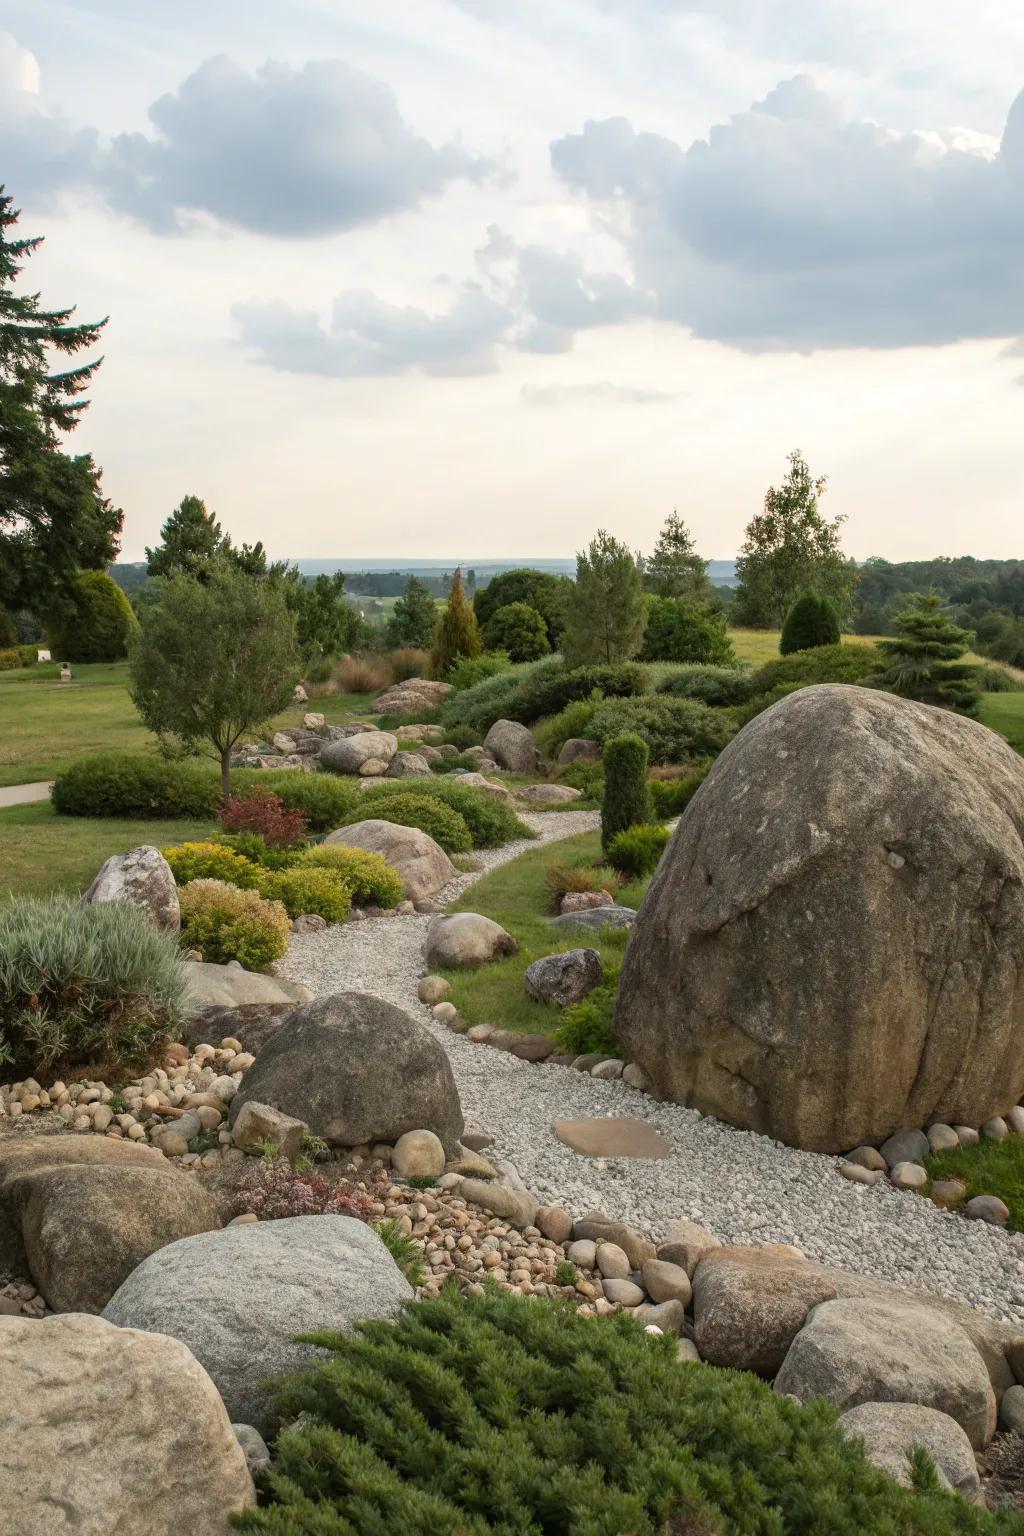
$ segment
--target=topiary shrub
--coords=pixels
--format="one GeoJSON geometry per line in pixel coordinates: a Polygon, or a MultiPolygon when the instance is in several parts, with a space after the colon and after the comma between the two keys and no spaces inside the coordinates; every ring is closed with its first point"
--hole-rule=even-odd
{"type": "Polygon", "coordinates": [[[214,818],[220,801],[219,779],[212,766],[193,761],[175,761],[152,756],[107,752],[76,760],[60,770],[51,792],[53,807],[59,814],[86,817],[120,817],[136,819],[190,818],[214,818]]]}
{"type": "Polygon", "coordinates": [[[250,833],[259,836],[268,847],[287,847],[302,841],[308,829],[305,814],[299,809],[287,809],[279,796],[268,790],[258,791],[244,797],[230,796],[221,807],[219,817],[222,826],[227,833],[250,833]]]}
{"type": "Polygon", "coordinates": [[[869,1463],[860,1442],[840,1434],[835,1407],[820,1398],[803,1406],[749,1373],[677,1361],[674,1336],[647,1335],[634,1317],[584,1318],[564,1301],[493,1294],[464,1300],[453,1286],[434,1299],[410,1303],[395,1321],[361,1322],[353,1332],[312,1335],[330,1356],[279,1384],[275,1405],[286,1426],[277,1438],[262,1505],[235,1518],[240,1528],[270,1536],[490,1536],[726,1536],[1009,1536],[1022,1522],[1014,1512],[992,1514],[942,1486],[929,1459],[915,1456],[915,1487],[905,1488],[869,1463]]]}
{"type": "Polygon", "coordinates": [[[375,818],[421,829],[449,854],[467,852],[473,847],[471,834],[464,818],[456,811],[432,796],[425,794],[402,792],[385,797],[369,792],[363,795],[360,809],[351,815],[343,825],[352,825],[364,820],[375,818]]]}
{"type": "Polygon", "coordinates": [[[116,661],[126,657],[129,638],[137,627],[137,621],[126,594],[103,570],[86,570],[76,574],[56,611],[51,616],[48,624],[50,649],[57,660],[83,663],[116,661]]]}
{"type": "MultiPolygon", "coordinates": [[[[415,796],[439,801],[459,814],[468,827],[474,848],[499,847],[511,841],[532,839],[536,834],[499,798],[483,790],[460,784],[456,778],[440,777],[428,781],[416,780],[415,796]]],[[[395,796],[409,794],[400,781],[375,785],[372,790],[361,792],[359,820],[374,814],[390,819],[380,807],[388,805],[395,796]],[[371,812],[365,809],[368,803],[376,808],[371,812]]]]}
{"type": "Polygon", "coordinates": [[[233,785],[236,798],[244,798],[255,792],[270,792],[278,796],[287,810],[301,810],[311,831],[320,832],[332,830],[340,825],[357,803],[359,791],[343,778],[323,773],[307,773],[285,770],[236,770],[233,774],[233,785]]]}
{"type": "Polygon", "coordinates": [[[726,707],[743,703],[749,698],[751,690],[749,672],[733,667],[702,665],[676,666],[657,683],[656,692],[676,697],[699,700],[712,707],[726,707]]]}
{"type": "Polygon", "coordinates": [[[651,761],[664,764],[683,763],[700,756],[716,755],[736,733],[737,725],[731,713],[711,709],[701,701],[656,694],[642,698],[625,700],[607,700],[597,708],[590,724],[589,735],[604,743],[623,733],[637,734],[647,742],[651,761]]]}
{"type": "Polygon", "coordinates": [[[575,1055],[598,1053],[621,1059],[623,1051],[615,1035],[613,1021],[621,967],[605,962],[603,982],[579,1002],[568,1006],[561,1013],[555,1033],[555,1039],[560,1052],[575,1055]]]}
{"type": "Polygon", "coordinates": [[[658,864],[671,835],[667,828],[659,825],[637,825],[619,833],[611,840],[606,852],[607,860],[615,870],[624,875],[634,878],[641,878],[653,873],[658,864]]]}
{"type": "Polygon", "coordinates": [[[505,652],[513,662],[530,662],[548,654],[551,649],[545,620],[535,608],[524,602],[514,602],[499,607],[489,619],[484,629],[484,640],[489,648],[505,652]]]}
{"type": "Polygon", "coordinates": [[[660,819],[667,820],[682,814],[706,777],[712,765],[713,759],[706,759],[681,777],[673,779],[652,778],[647,782],[655,815],[660,819]]]}
{"type": "Polygon", "coordinates": [[[279,902],[268,900],[253,890],[245,890],[215,879],[196,879],[179,892],[181,915],[181,939],[186,948],[200,949],[206,962],[223,963],[236,960],[246,969],[257,971],[283,955],[287,948],[290,924],[286,910],[279,902]]]}
{"type": "Polygon", "coordinates": [[[446,680],[458,691],[466,690],[486,679],[508,671],[511,664],[511,659],[506,651],[501,649],[491,649],[476,657],[462,657],[450,670],[446,680]]]}
{"type": "Polygon", "coordinates": [[[223,843],[211,841],[200,841],[171,846],[161,850],[180,888],[195,880],[215,880],[230,884],[241,889],[258,889],[263,876],[260,867],[241,853],[223,843]]]}
{"type": "Polygon", "coordinates": [[[622,734],[608,742],[604,756],[605,784],[601,815],[601,845],[606,851],[616,836],[621,832],[650,820],[651,810],[646,779],[648,752],[647,743],[638,735],[622,734]]]}
{"type": "Polygon", "coordinates": [[[0,1064],[17,1072],[39,1072],[88,1064],[141,1065],[159,1039],[175,1033],[183,1015],[187,976],[174,940],[157,933],[139,909],[127,903],[85,904],[67,896],[55,895],[40,899],[14,898],[0,905],[0,1064]]]}
{"type": "Polygon", "coordinates": [[[343,922],[351,910],[352,892],[339,871],[326,867],[318,867],[310,865],[296,865],[276,872],[270,871],[261,879],[259,889],[266,898],[281,903],[291,919],[306,914],[317,914],[329,923],[343,922]]]}
{"type": "Polygon", "coordinates": [[[785,618],[779,644],[780,654],[784,657],[796,652],[839,644],[841,633],[838,612],[833,602],[827,597],[808,590],[796,599],[785,618]]]}
{"type": "Polygon", "coordinates": [[[301,863],[306,866],[323,868],[333,872],[350,888],[352,903],[359,907],[371,905],[387,909],[393,908],[403,899],[404,889],[402,881],[396,870],[378,853],[340,844],[325,844],[307,850],[301,856],[301,863]]]}

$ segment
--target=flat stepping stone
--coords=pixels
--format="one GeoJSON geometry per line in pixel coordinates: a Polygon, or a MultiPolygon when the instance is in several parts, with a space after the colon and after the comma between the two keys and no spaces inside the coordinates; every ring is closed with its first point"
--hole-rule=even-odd
{"type": "Polygon", "coordinates": [[[560,1141],[582,1155],[594,1157],[632,1157],[657,1159],[667,1157],[672,1150],[670,1141],[647,1122],[633,1117],[609,1118],[596,1117],[554,1121],[554,1130],[560,1141]]]}

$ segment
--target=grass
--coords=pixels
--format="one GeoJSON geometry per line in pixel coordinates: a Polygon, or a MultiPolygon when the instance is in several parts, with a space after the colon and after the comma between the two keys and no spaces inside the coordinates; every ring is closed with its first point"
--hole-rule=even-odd
{"type": "Polygon", "coordinates": [[[181,820],[140,821],[118,819],[57,817],[48,801],[0,810],[0,901],[9,893],[25,896],[40,896],[55,891],[75,893],[88,887],[102,863],[111,855],[147,843],[162,847],[179,841],[207,837],[215,825],[209,821],[181,820]]]}
{"type": "Polygon", "coordinates": [[[1014,1231],[1024,1231],[1024,1138],[1012,1134],[1000,1141],[983,1138],[975,1145],[953,1149],[926,1157],[925,1164],[930,1180],[959,1179],[966,1185],[966,1200],[978,1195],[994,1195],[1005,1203],[1010,1212],[1008,1227],[1014,1231]]]}
{"type": "MultiPolygon", "coordinates": [[[[600,835],[594,831],[529,851],[496,869],[475,884],[450,910],[478,912],[498,922],[518,941],[519,953],[474,970],[444,972],[453,987],[446,1001],[454,1003],[467,1025],[488,1024],[510,1030],[531,1033],[553,1033],[561,1015],[559,1008],[527,997],[523,979],[527,966],[542,956],[580,946],[594,947],[608,963],[620,963],[628,936],[626,931],[569,935],[551,927],[545,876],[550,865],[594,863],[600,858],[600,835]]],[[[642,900],[649,882],[637,881],[623,886],[616,897],[619,904],[636,908],[642,900]]]]}
{"type": "Polygon", "coordinates": [[[983,695],[980,713],[980,718],[985,725],[1004,736],[1018,753],[1024,754],[1024,691],[1011,693],[995,693],[983,695]]]}

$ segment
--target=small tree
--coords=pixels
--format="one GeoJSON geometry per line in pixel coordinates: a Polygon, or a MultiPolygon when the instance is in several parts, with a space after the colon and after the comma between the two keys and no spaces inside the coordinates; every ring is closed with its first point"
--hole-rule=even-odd
{"type": "Polygon", "coordinates": [[[693,537],[674,510],[665,522],[652,555],[644,561],[643,570],[645,587],[652,593],[663,598],[701,597],[707,590],[707,561],[697,554],[693,537]]]}
{"type": "Polygon", "coordinates": [[[763,511],[750,521],[737,564],[738,587],[735,598],[735,622],[761,627],[781,627],[787,613],[802,590],[812,588],[832,598],[840,609],[847,607],[858,573],[844,558],[840,544],[841,516],[831,521],[823,516],[818,505],[827,485],[824,477],[815,479],[799,451],[789,454],[789,472],[780,487],[770,487],[765,495],[763,511]]]}
{"type": "Polygon", "coordinates": [[[527,603],[517,602],[502,606],[492,615],[484,629],[484,639],[488,650],[505,651],[514,663],[533,661],[550,652],[546,623],[541,614],[527,603]]]}
{"type": "Polygon", "coordinates": [[[218,554],[224,553],[228,541],[216,516],[208,511],[203,500],[193,495],[186,495],[164,523],[161,530],[161,543],[153,549],[145,549],[149,575],[168,577],[180,572],[198,576],[218,554]]]}
{"type": "Polygon", "coordinates": [[[483,646],[476,615],[466,596],[462,581],[461,572],[458,568],[454,574],[448,599],[437,628],[432,654],[432,666],[437,678],[444,678],[458,659],[464,657],[474,658],[481,653],[483,646]]]}
{"type": "Polygon", "coordinates": [[[889,659],[890,667],[872,679],[874,685],[905,697],[972,716],[977,713],[981,695],[977,680],[977,667],[956,663],[972,643],[973,635],[956,624],[944,609],[942,599],[937,593],[911,595],[912,606],[894,618],[895,637],[878,640],[877,647],[889,659]]]}
{"type": "Polygon", "coordinates": [[[839,643],[841,635],[839,617],[833,602],[828,597],[809,591],[798,597],[786,617],[780,640],[780,653],[784,656],[796,651],[815,648],[839,643]]]}
{"type": "Polygon", "coordinates": [[[651,821],[651,807],[646,775],[649,754],[646,742],[638,735],[625,733],[614,738],[606,745],[604,753],[604,790],[601,815],[601,846],[606,850],[617,835],[631,827],[651,821]]]}
{"type": "Polygon", "coordinates": [[[691,598],[647,597],[647,620],[641,657],[645,661],[668,661],[724,665],[735,661],[732,644],[728,637],[726,616],[691,598]]]}
{"type": "Polygon", "coordinates": [[[646,617],[641,574],[635,558],[626,545],[600,529],[587,551],[578,553],[576,581],[569,600],[562,645],[563,654],[571,667],[596,662],[610,664],[633,657],[640,650],[646,617]]]}
{"type": "Polygon", "coordinates": [[[477,590],[473,601],[479,624],[485,627],[488,621],[499,608],[515,603],[525,603],[538,611],[544,618],[551,648],[557,648],[564,626],[567,605],[572,592],[572,582],[566,577],[529,568],[516,568],[496,574],[485,586],[477,590]]]}
{"type": "Polygon", "coordinates": [[[220,762],[222,794],[230,795],[230,756],[243,734],[261,726],[289,703],[301,669],[293,619],[279,584],[249,578],[223,560],[214,561],[205,580],[181,573],[169,579],[161,600],[144,611],[131,651],[132,697],[146,725],[160,736],[175,736],[187,750],[209,745],[220,762]]]}
{"type": "Polygon", "coordinates": [[[49,626],[50,650],[58,660],[80,662],[113,662],[127,655],[129,640],[136,626],[135,616],[127,597],[109,575],[101,571],[91,570],[78,573],[51,618],[49,626]]]}
{"type": "Polygon", "coordinates": [[[392,648],[409,647],[428,649],[432,646],[438,625],[438,610],[434,599],[424,582],[415,576],[410,576],[406,583],[403,595],[396,600],[392,616],[388,623],[386,631],[387,641],[392,648]]]}

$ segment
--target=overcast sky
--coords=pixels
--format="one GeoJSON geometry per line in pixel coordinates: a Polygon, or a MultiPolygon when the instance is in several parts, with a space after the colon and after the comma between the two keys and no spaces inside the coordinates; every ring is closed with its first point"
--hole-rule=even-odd
{"type": "Polygon", "coordinates": [[[853,556],[1020,555],[1024,401],[1024,13],[999,0],[533,0],[5,0],[0,46],[0,177],[24,212],[23,231],[47,236],[28,274],[49,303],[77,302],[81,318],[111,315],[90,411],[71,443],[103,464],[107,492],[127,512],[123,557],[136,560],[184,493],[203,495],[238,541],[262,538],[275,556],[511,557],[572,555],[600,525],[645,549],[673,507],[691,524],[704,554],[727,559],[794,446],[829,480],[826,508],[846,516],[845,547],[853,556]]]}

